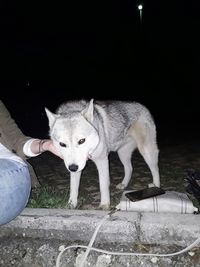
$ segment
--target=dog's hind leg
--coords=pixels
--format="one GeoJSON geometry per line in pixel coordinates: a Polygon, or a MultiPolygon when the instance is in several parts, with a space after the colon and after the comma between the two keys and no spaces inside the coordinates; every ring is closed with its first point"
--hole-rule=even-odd
{"type": "Polygon", "coordinates": [[[151,173],[152,173],[153,181],[154,186],[160,187],[160,179],[159,175],[158,160],[158,150],[156,145],[154,144],[147,144],[144,146],[139,148],[139,150],[141,154],[144,158],[147,164],[150,169],[151,173]]]}
{"type": "Polygon", "coordinates": [[[80,172],[71,172],[70,175],[70,197],[68,203],[68,205],[67,206],[71,208],[75,208],[77,205],[78,194],[80,181],[81,174],[81,170],[80,172]]]}
{"type": "Polygon", "coordinates": [[[96,165],[98,170],[99,180],[100,189],[101,197],[101,201],[100,206],[101,208],[106,210],[109,208],[110,204],[110,191],[109,187],[110,185],[109,168],[109,162],[107,156],[106,158],[96,159],[94,161],[96,165]]]}
{"type": "Polygon", "coordinates": [[[122,190],[126,188],[127,187],[132,175],[132,161],[131,163],[132,154],[134,150],[136,147],[136,145],[134,141],[132,141],[123,146],[117,151],[119,158],[121,161],[124,167],[124,173],[125,175],[123,181],[116,186],[117,189],[121,189],[122,190]]]}
{"type": "Polygon", "coordinates": [[[133,128],[132,126],[131,133],[133,134],[134,138],[136,141],[138,149],[141,155],[142,155],[150,170],[153,178],[153,182],[154,186],[160,187],[160,180],[158,164],[158,156],[159,152],[156,141],[156,133],[155,128],[152,124],[152,127],[146,123],[143,123],[137,122],[133,128]]]}

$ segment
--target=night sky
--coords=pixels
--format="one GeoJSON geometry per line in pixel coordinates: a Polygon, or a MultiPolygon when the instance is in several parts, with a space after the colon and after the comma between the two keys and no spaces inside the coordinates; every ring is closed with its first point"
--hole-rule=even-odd
{"type": "Polygon", "coordinates": [[[198,0],[182,1],[153,1],[143,0],[142,24],[137,7],[138,1],[116,1],[61,1],[31,1],[21,2],[14,6],[8,1],[1,5],[1,40],[2,66],[0,83],[1,96],[19,125],[26,134],[43,135],[47,128],[47,121],[44,112],[45,106],[54,111],[58,105],[68,99],[77,99],[81,98],[135,100],[145,104],[152,112],[159,126],[172,125],[181,125],[181,129],[193,127],[192,131],[199,131],[200,102],[198,94],[200,89],[200,43],[199,39],[200,25],[200,5],[198,0]]]}

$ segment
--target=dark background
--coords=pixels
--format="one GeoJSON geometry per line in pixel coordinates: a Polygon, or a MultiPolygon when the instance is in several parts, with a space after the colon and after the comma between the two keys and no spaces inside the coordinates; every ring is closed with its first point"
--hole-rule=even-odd
{"type": "Polygon", "coordinates": [[[1,3],[1,63],[1,97],[25,134],[41,137],[46,135],[48,131],[48,124],[44,110],[45,105],[53,112],[59,104],[69,99],[78,99],[82,98],[134,100],[145,104],[151,111],[157,123],[159,136],[165,138],[170,135],[179,137],[183,135],[189,138],[198,138],[200,133],[199,126],[200,107],[199,103],[200,51],[200,9],[199,1],[195,0],[185,1],[151,1],[145,0],[141,24],[137,5],[138,1],[62,1],[30,1],[21,2],[14,6],[11,2],[1,3]]]}

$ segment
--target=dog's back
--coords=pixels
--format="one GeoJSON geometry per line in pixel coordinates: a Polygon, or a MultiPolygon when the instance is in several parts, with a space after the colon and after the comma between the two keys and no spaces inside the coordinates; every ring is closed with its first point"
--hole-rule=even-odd
{"type": "Polygon", "coordinates": [[[108,101],[104,102],[100,101],[95,103],[95,107],[98,119],[102,121],[102,126],[105,130],[107,134],[107,141],[110,145],[110,149],[113,150],[114,144],[119,143],[126,137],[129,132],[130,134],[130,129],[132,129],[140,124],[145,125],[146,129],[149,128],[154,132],[154,135],[156,135],[156,130],[153,117],[149,111],[145,106],[141,104],[136,102],[116,101],[108,101]]]}

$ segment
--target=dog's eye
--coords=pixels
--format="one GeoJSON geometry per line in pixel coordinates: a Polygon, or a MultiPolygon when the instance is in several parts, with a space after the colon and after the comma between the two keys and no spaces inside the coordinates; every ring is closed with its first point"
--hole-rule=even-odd
{"type": "Polygon", "coordinates": [[[66,147],[66,144],[62,142],[61,142],[58,144],[62,147],[66,147]]]}
{"type": "Polygon", "coordinates": [[[78,141],[78,143],[79,145],[84,143],[85,142],[85,138],[81,139],[78,141]]]}

